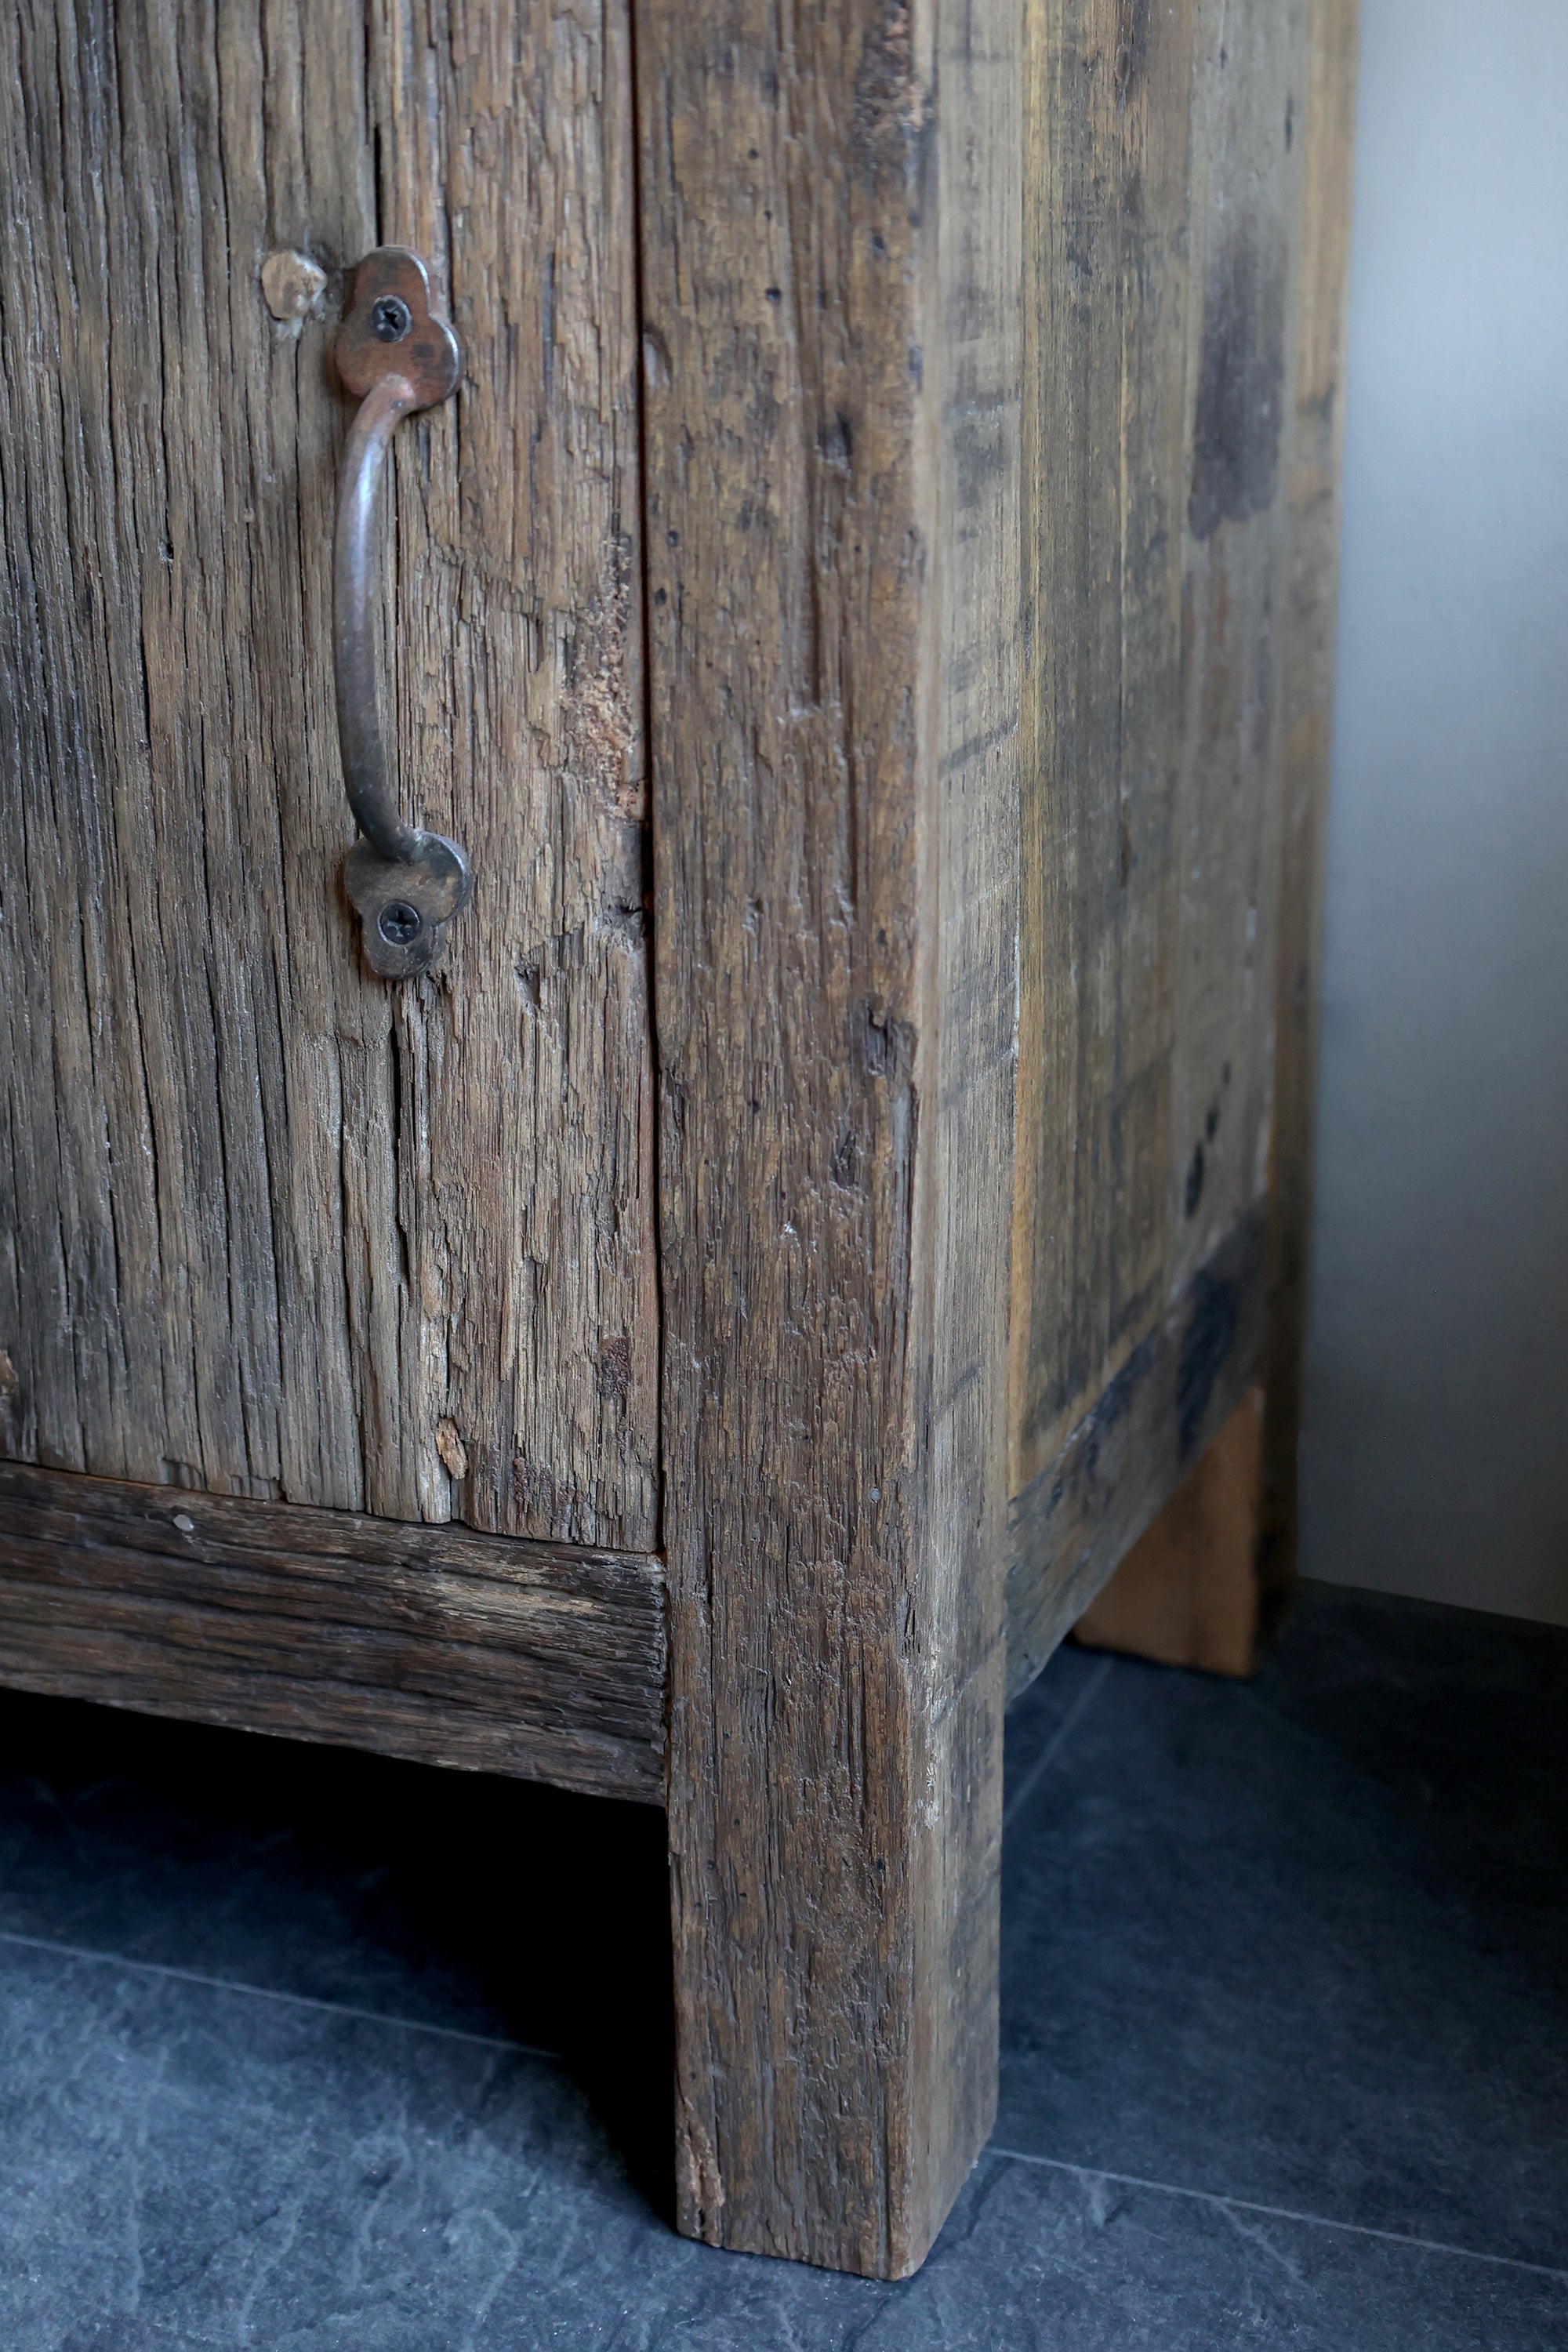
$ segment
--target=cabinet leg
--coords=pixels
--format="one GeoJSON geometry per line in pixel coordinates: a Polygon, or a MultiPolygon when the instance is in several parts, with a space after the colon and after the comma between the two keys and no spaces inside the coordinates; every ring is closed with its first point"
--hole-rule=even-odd
{"type": "Polygon", "coordinates": [[[845,1],[779,10],[760,0],[637,0],[644,485],[659,1148],[662,1534],[669,1606],[668,1782],[677,2056],[678,2223],[710,2243],[890,2278],[921,2263],[990,2131],[995,2104],[1007,1440],[1006,1331],[1017,1002],[1024,29],[1017,0],[845,1]]]}
{"type": "Polygon", "coordinates": [[[670,1820],[677,2050],[676,2182],[679,2228],[709,2243],[890,2279],[918,2268],[991,2129],[995,2108],[1002,1685],[1001,1629],[947,1711],[910,1682],[893,1621],[885,1636],[833,1641],[832,1606],[824,1606],[818,1669],[791,1643],[800,1666],[773,1696],[771,1727],[748,1706],[714,1713],[710,1787],[673,1784],[670,1820]]]}
{"type": "Polygon", "coordinates": [[[1265,1409],[1263,1387],[1253,1386],[1074,1629],[1076,1640],[1088,1646],[1123,1652],[1164,1663],[1239,1676],[1253,1671],[1264,1627],[1265,1595],[1259,1576],[1259,1546],[1263,1515],[1265,1409]]]}

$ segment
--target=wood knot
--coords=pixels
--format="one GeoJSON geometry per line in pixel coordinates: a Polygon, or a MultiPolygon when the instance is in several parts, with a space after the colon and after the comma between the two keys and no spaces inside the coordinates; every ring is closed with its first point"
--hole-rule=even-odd
{"type": "Polygon", "coordinates": [[[327,272],[307,256],[287,248],[271,252],[261,264],[260,279],[263,295],[272,318],[298,336],[307,317],[318,311],[327,287],[327,272]]]}

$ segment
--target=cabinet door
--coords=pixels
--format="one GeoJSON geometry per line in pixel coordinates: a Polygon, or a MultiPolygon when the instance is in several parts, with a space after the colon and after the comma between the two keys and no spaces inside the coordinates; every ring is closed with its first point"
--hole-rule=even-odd
{"type": "Polygon", "coordinates": [[[0,1020],[0,1454],[58,1468],[632,1549],[656,1544],[657,1348],[646,937],[634,238],[627,22],[618,9],[552,1],[23,0],[0,13],[0,173],[9,236],[0,285],[0,865],[5,982],[0,1020]],[[328,358],[342,268],[384,242],[426,256],[465,354],[457,397],[401,426],[393,446],[382,678],[403,811],[465,844],[478,880],[432,976],[391,983],[367,971],[339,872],[353,835],[337,759],[331,644],[331,541],[338,459],[352,409],[328,358]]]}

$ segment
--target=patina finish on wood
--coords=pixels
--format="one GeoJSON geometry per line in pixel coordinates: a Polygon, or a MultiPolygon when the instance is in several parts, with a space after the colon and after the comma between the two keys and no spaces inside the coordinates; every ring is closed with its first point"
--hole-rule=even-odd
{"type": "MultiPolygon", "coordinates": [[[[1128,1393],[1159,1334],[1200,1297],[1203,1270],[1253,1234],[1269,1186],[1283,1203],[1269,1244],[1278,1282],[1299,1287],[1309,1118],[1297,1077],[1276,1133],[1276,1008],[1303,1005],[1316,905],[1313,787],[1286,781],[1306,749],[1299,677],[1302,630],[1319,646],[1331,583],[1331,521],[1305,551],[1298,524],[1303,219],[1310,185],[1345,212],[1342,125],[1351,68],[1342,23],[1325,58],[1325,0],[1245,9],[1231,0],[1030,0],[1026,332],[1022,992],[1011,1349],[1014,1581],[1031,1600],[1014,1645],[1015,1686],[1094,1589],[1088,1559],[1058,1502],[1109,1405],[1128,1393]]],[[[1148,1431],[1134,1479],[1146,1522],[1192,1460],[1173,1423],[1148,1431]]],[[[1258,1368],[1264,1331],[1256,1298],[1242,1312],[1215,1392],[1229,1411],[1258,1368]]],[[[1262,1285],[1266,1259],[1249,1250],[1247,1282],[1262,1285]]]]}
{"type": "Polygon", "coordinates": [[[628,27],[619,8],[505,0],[475,9],[26,1],[0,23],[0,176],[10,229],[0,388],[0,760],[6,982],[0,1018],[0,1452],[66,1468],[637,1549],[657,1542],[657,1349],[646,939],[634,213],[628,27]],[[464,841],[482,878],[432,982],[392,986],[367,974],[337,876],[349,839],[331,698],[330,573],[337,457],[352,408],[325,362],[337,272],[386,240],[431,257],[462,341],[467,373],[455,400],[398,435],[384,667],[404,812],[464,841]]]}
{"type": "MultiPolygon", "coordinates": [[[[1067,1441],[1050,1472],[1010,1504],[1007,1594],[1008,1693],[1016,1697],[1037,1675],[1122,1559],[1233,1419],[1264,1349],[1267,1215],[1261,1203],[1205,1262],[1161,1321],[1145,1336],[1067,1441]]],[[[1180,1550],[1179,1538],[1166,1533],[1167,1554],[1180,1550]]]]}
{"type": "Polygon", "coordinates": [[[662,1798],[665,1648],[662,1571],[655,1561],[363,1517],[0,1465],[0,1683],[276,1734],[366,1747],[429,1762],[540,1778],[565,1787],[657,1802],[662,1798]]]}
{"type": "Polygon", "coordinates": [[[26,0],[0,24],[0,179],[13,231],[0,349],[0,876],[9,980],[0,1013],[0,1680],[668,1801],[673,1901],[679,2226],[712,2242],[896,2277],[921,2263],[994,2115],[1002,1708],[1186,1477],[1194,1482],[1147,1550],[1159,1607],[1222,1521],[1234,1571],[1262,1509],[1267,1556],[1287,1570],[1329,663],[1352,0],[646,0],[305,7],[300,0],[26,0]],[[338,877],[348,839],[331,692],[331,541],[346,400],[325,359],[343,267],[393,241],[428,256],[466,355],[458,394],[398,430],[381,668],[404,814],[463,841],[479,880],[431,976],[394,987],[367,974],[338,877]]]}
{"type": "MultiPolygon", "coordinates": [[[[1301,1358],[1307,1282],[1325,815],[1330,757],[1357,22],[1356,0],[1310,0],[1302,105],[1291,126],[1302,150],[1299,248],[1293,277],[1294,352],[1284,433],[1289,593],[1283,609],[1280,698],[1282,825],[1262,1328],[1231,1353],[1220,1391],[1230,1398],[1245,1366],[1256,1360],[1262,1375],[1121,1566],[1078,1628],[1079,1638],[1223,1674],[1248,1672],[1289,1604],[1295,1570],[1301,1358]]],[[[1049,1545],[1033,1545],[1015,1563],[1010,1615],[1009,1675],[1020,1683],[1040,1654],[1045,1618],[1058,1623],[1083,1580],[1065,1575],[1049,1545]]],[[[1158,1446],[1143,1463],[1146,1487],[1162,1475],[1158,1446]]]]}
{"type": "Polygon", "coordinates": [[[639,21],[661,1205],[671,1681],[669,1819],[675,1905],[680,2225],[713,2242],[887,2275],[918,2264],[988,2131],[994,2109],[1005,1481],[1005,1284],[1014,1055],[1020,15],[1012,5],[643,2],[639,21]]]}

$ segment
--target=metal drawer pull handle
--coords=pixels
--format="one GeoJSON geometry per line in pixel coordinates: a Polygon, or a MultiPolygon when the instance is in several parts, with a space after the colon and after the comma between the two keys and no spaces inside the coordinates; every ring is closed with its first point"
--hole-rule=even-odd
{"type": "Polygon", "coordinates": [[[362,399],[343,452],[334,543],[333,634],[335,687],[344,785],[361,836],[344,860],[344,886],[363,923],[366,958],[374,971],[392,979],[414,976],[427,969],[440,948],[443,926],[467,901],[472,883],[468,858],[452,841],[405,824],[399,816],[388,774],[377,709],[374,619],[378,573],[373,528],[384,455],[399,418],[449,397],[459,377],[459,352],[452,329],[431,310],[426,268],[417,256],[400,247],[381,247],[363,257],[352,273],[352,299],[334,338],[333,355],[342,383],[362,399]]]}

